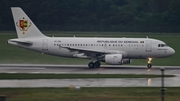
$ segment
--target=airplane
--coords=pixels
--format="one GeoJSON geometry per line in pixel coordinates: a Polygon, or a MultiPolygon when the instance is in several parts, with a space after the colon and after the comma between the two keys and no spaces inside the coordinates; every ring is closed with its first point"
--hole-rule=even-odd
{"type": "Polygon", "coordinates": [[[79,37],[50,37],[46,36],[43,34],[41,32],[31,20],[20,7],[11,7],[11,9],[14,21],[17,34],[18,38],[13,39],[9,39],[7,42],[8,44],[16,46],[45,54],[62,57],[75,58],[89,59],[90,61],[88,65],[89,68],[97,68],[101,66],[101,62],[105,62],[106,64],[113,65],[117,65],[130,64],[133,58],[134,59],[146,59],[148,60],[147,67],[150,68],[152,67],[151,60],[155,58],[163,58],[171,56],[175,54],[175,50],[167,45],[166,43],[160,40],[149,38],[124,38],[126,37],[118,38],[101,38],[79,37]]]}

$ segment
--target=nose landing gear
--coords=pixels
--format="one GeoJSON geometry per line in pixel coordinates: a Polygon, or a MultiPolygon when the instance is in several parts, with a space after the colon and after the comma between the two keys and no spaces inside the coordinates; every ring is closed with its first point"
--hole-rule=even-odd
{"type": "Polygon", "coordinates": [[[148,58],[148,62],[147,67],[150,68],[152,67],[151,60],[152,62],[152,58],[148,58]]]}

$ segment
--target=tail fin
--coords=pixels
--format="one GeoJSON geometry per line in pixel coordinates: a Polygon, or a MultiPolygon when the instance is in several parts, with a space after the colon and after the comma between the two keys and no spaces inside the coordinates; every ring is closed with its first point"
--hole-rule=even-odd
{"type": "Polygon", "coordinates": [[[24,12],[20,7],[11,7],[13,17],[14,21],[17,34],[18,38],[28,38],[43,37],[47,37],[40,32],[40,31],[31,20],[24,12]]]}

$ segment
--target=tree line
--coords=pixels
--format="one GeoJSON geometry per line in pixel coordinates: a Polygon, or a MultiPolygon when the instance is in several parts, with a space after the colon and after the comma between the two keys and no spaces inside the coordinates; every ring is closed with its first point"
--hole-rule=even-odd
{"type": "Polygon", "coordinates": [[[46,30],[69,31],[114,31],[137,32],[180,32],[180,0],[0,0],[0,30],[14,30],[14,24],[11,12],[10,7],[21,7],[38,27],[42,30],[46,30]]]}

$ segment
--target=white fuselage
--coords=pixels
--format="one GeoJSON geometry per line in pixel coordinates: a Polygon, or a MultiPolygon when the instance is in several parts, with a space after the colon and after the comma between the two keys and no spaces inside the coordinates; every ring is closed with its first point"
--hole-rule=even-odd
{"type": "Polygon", "coordinates": [[[91,57],[89,57],[87,51],[86,52],[86,56],[85,56],[81,53],[81,49],[90,50],[94,50],[103,51],[109,53],[116,53],[123,54],[124,58],[138,59],[145,58],[162,58],[170,56],[174,54],[176,52],[172,48],[168,46],[163,42],[159,40],[146,38],[87,38],[81,37],[83,38],[75,37],[74,38],[68,37],[46,37],[42,38],[30,38],[16,39],[12,39],[8,40],[8,43],[14,45],[24,48],[32,50],[46,54],[65,57],[84,58],[92,58],[91,52],[88,53],[91,54],[91,57]],[[32,42],[32,45],[29,46],[17,43],[12,40],[18,40],[32,42]],[[77,48],[77,50],[70,50],[71,46],[73,48],[77,48]]]}
{"type": "MultiPolygon", "coordinates": [[[[83,38],[75,37],[74,38],[68,37],[48,37],[43,34],[36,26],[20,7],[11,7],[11,9],[18,38],[16,39],[10,39],[8,40],[8,44],[14,45],[20,47],[31,50],[51,55],[58,56],[73,58],[80,58],[91,59],[91,61],[88,65],[89,68],[100,67],[101,63],[99,62],[105,62],[106,64],[117,65],[127,64],[131,63],[131,59],[145,59],[152,60],[152,58],[161,58],[170,56],[174,54],[176,52],[172,48],[168,46],[163,42],[159,40],[146,38],[89,38],[81,37],[83,38]]],[[[148,64],[147,67],[151,69],[152,66],[148,60],[148,64]]]]}

